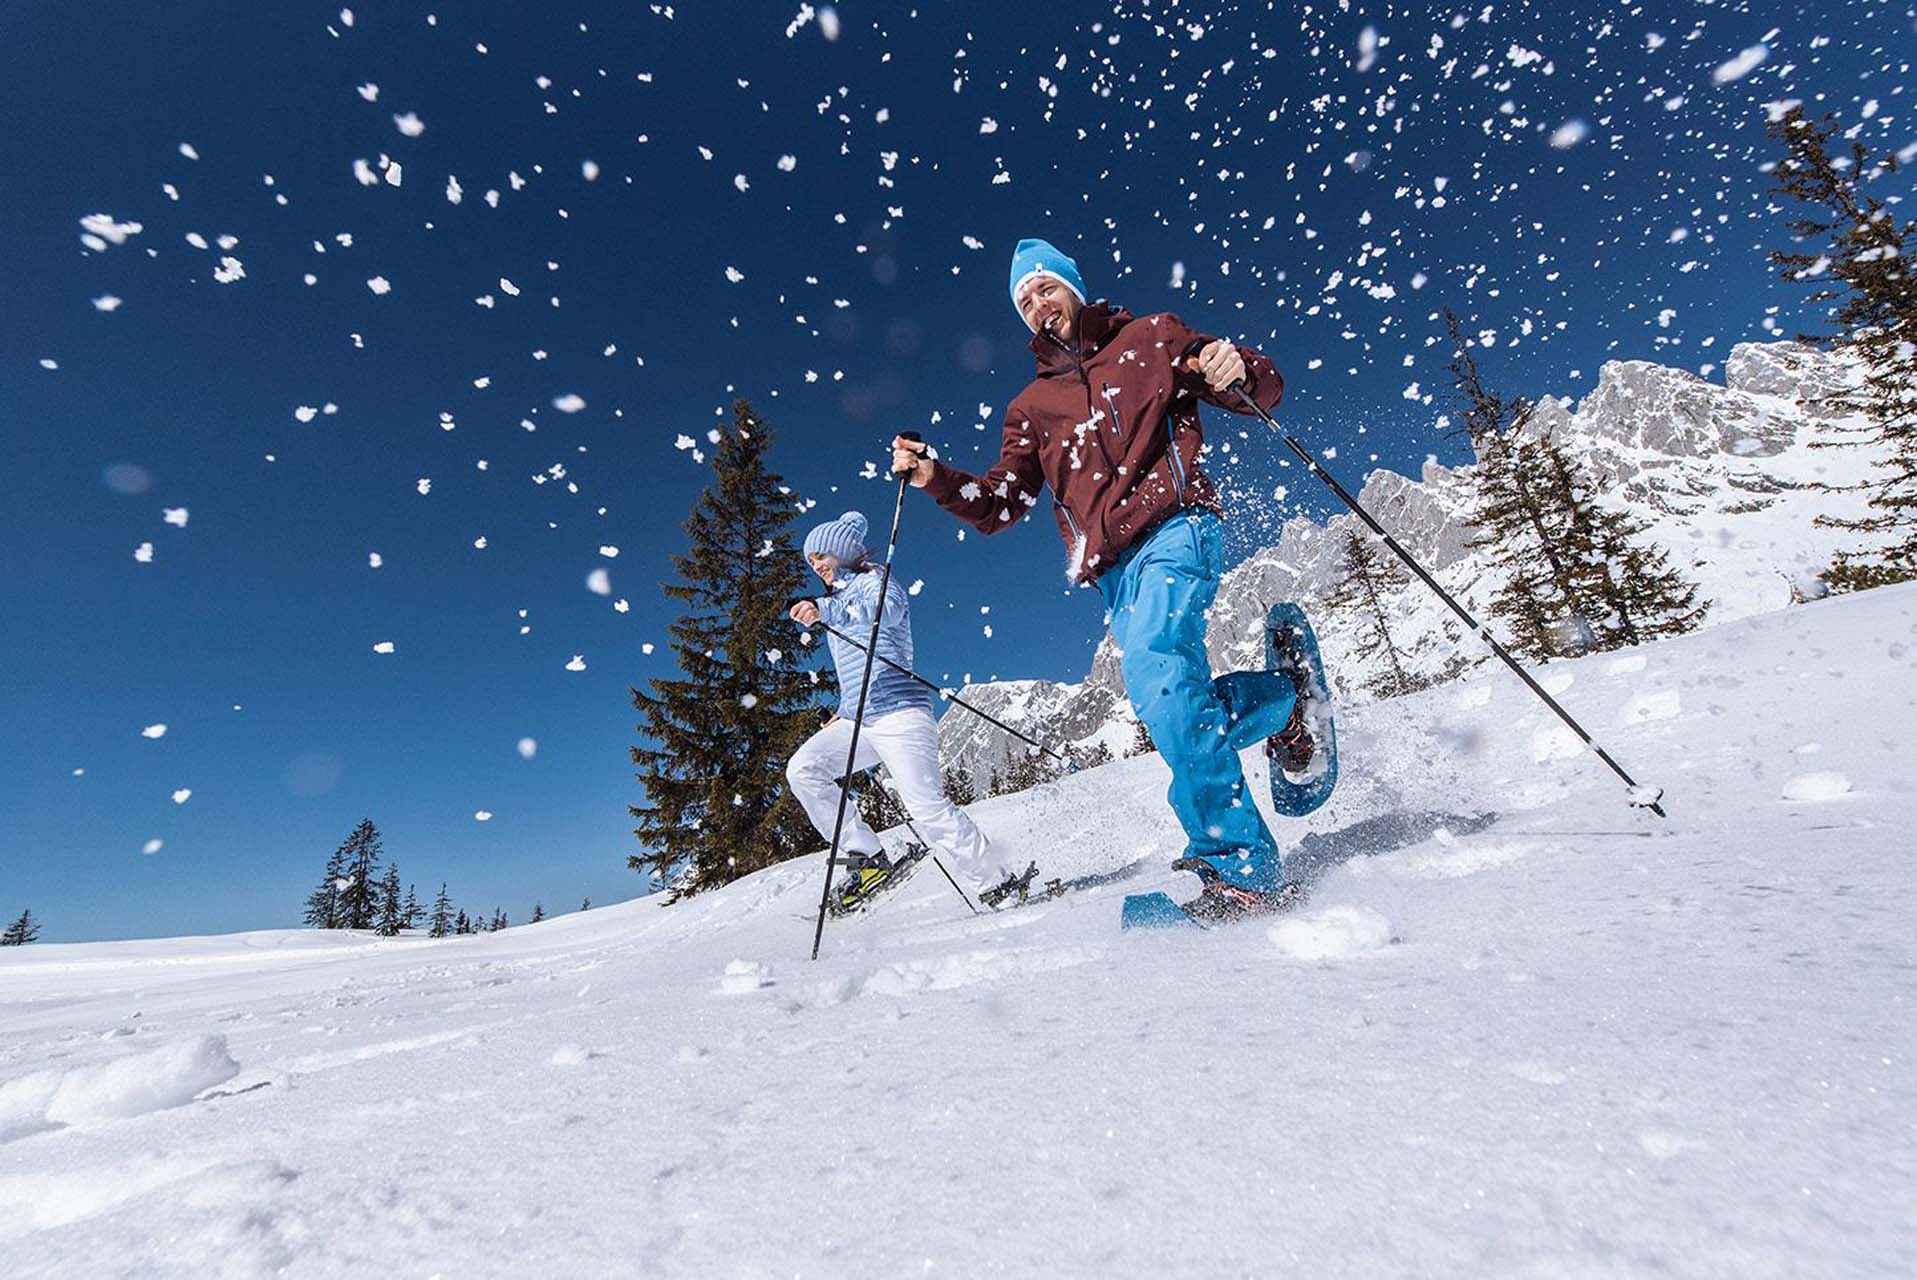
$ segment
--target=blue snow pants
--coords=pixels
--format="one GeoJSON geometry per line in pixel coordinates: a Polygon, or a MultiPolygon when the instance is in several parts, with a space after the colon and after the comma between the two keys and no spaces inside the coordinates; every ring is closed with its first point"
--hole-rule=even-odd
{"type": "Polygon", "coordinates": [[[1168,799],[1188,839],[1185,856],[1206,858],[1232,883],[1258,890],[1276,889],[1281,881],[1280,859],[1275,841],[1249,795],[1237,751],[1281,730],[1289,717],[1296,696],[1288,676],[1264,671],[1234,672],[1213,680],[1205,647],[1206,613],[1219,587],[1223,556],[1221,521],[1211,512],[1191,511],[1174,514],[1128,551],[1099,579],[1128,697],[1173,775],[1168,799]]]}

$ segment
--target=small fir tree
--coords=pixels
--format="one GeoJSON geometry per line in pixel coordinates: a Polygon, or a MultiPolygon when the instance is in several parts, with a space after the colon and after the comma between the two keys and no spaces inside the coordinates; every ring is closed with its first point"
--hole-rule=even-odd
{"type": "Polygon", "coordinates": [[[1158,750],[1149,729],[1142,720],[1135,720],[1133,734],[1126,751],[1127,758],[1154,753],[1158,750]]]}
{"type": "Polygon", "coordinates": [[[415,892],[415,886],[409,882],[402,912],[403,928],[411,930],[418,927],[422,920],[424,914],[416,899],[415,892]]]}
{"type": "Polygon", "coordinates": [[[307,898],[303,920],[308,927],[330,929],[341,927],[339,899],[346,882],[346,858],[351,841],[351,837],[329,856],[321,882],[307,898]]]}
{"type": "Polygon", "coordinates": [[[505,930],[509,925],[509,921],[506,913],[500,908],[496,907],[490,923],[488,931],[495,932],[505,930]]]}
{"type": "Polygon", "coordinates": [[[456,915],[453,926],[453,934],[458,935],[465,935],[474,932],[470,917],[465,910],[461,908],[456,915]]]}
{"type": "Polygon", "coordinates": [[[428,918],[429,936],[436,938],[444,938],[454,931],[455,922],[446,885],[444,881],[435,899],[431,913],[428,918]]]}
{"type": "Polygon", "coordinates": [[[1074,745],[1067,748],[1066,755],[1073,769],[1081,771],[1109,763],[1115,758],[1111,750],[1102,740],[1094,742],[1090,747],[1074,745]]]}
{"type": "Polygon", "coordinates": [[[1381,668],[1365,681],[1364,688],[1379,699],[1395,697],[1420,687],[1420,683],[1406,670],[1404,654],[1392,637],[1386,615],[1386,603],[1408,584],[1408,574],[1399,566],[1379,554],[1368,539],[1347,528],[1340,563],[1342,577],[1324,599],[1330,607],[1355,609],[1360,620],[1356,656],[1367,663],[1382,663],[1381,668]]]}
{"type": "Polygon", "coordinates": [[[369,818],[362,820],[342,846],[346,868],[346,884],[339,891],[336,927],[367,930],[376,928],[379,918],[380,899],[378,870],[382,852],[382,841],[376,825],[369,818]]]}
{"type": "Polygon", "coordinates": [[[582,898],[582,902],[579,910],[582,912],[588,911],[591,905],[589,897],[587,898],[582,898]]]}
{"type": "Polygon", "coordinates": [[[691,607],[669,627],[680,676],[650,680],[647,691],[630,690],[645,740],[631,752],[647,801],[631,808],[645,852],[628,857],[629,868],[671,881],[675,897],[707,890],[811,848],[816,835],[785,785],[784,769],[793,752],[818,724],[816,685],[785,613],[790,599],[803,593],[804,569],[789,532],[795,505],[766,463],[773,434],[742,399],[735,405],[734,422],[713,450],[713,479],[686,522],[689,550],[673,559],[678,580],[664,585],[667,595],[691,607]]]}
{"type": "Polygon", "coordinates": [[[1562,536],[1581,595],[1603,607],[1592,619],[1595,649],[1605,650],[1690,631],[1700,625],[1709,603],[1699,601],[1699,587],[1685,581],[1669,563],[1668,552],[1645,539],[1649,524],[1629,511],[1600,506],[1596,488],[1558,442],[1547,438],[1539,444],[1548,484],[1562,527],[1562,536]]]}
{"type": "Polygon", "coordinates": [[[404,926],[404,907],[400,876],[395,864],[389,864],[378,885],[378,916],[375,927],[379,934],[390,937],[397,936],[404,926]]]}
{"type": "Polygon", "coordinates": [[[1503,582],[1490,601],[1490,611],[1510,627],[1515,648],[1535,658],[1570,655],[1589,647],[1589,613],[1543,484],[1541,446],[1525,431],[1533,408],[1527,401],[1499,396],[1486,386],[1456,314],[1444,311],[1454,355],[1449,367],[1461,429],[1468,435],[1476,456],[1473,524],[1478,533],[1469,546],[1487,551],[1487,561],[1503,582]]]}
{"type": "Polygon", "coordinates": [[[542,904],[536,900],[535,907],[530,918],[530,923],[537,923],[543,920],[545,917],[542,904]]]}
{"type": "Polygon", "coordinates": [[[1877,546],[1840,552],[1822,577],[1835,590],[1857,590],[1917,578],[1917,273],[1910,265],[1917,252],[1917,222],[1894,218],[1888,206],[1898,198],[1880,199],[1868,185],[1897,172],[1896,156],[1875,160],[1853,136],[1848,157],[1834,157],[1829,146],[1840,125],[1828,114],[1821,125],[1810,120],[1799,103],[1772,113],[1767,128],[1787,151],[1776,167],[1777,191],[1808,208],[1787,224],[1799,249],[1769,255],[1785,278],[1814,285],[1813,302],[1838,302],[1833,317],[1842,328],[1826,342],[1861,361],[1861,385],[1837,398],[1836,407],[1865,414],[1887,451],[1868,501],[1872,514],[1858,521],[1819,515],[1820,524],[1882,535],[1877,546]]]}
{"type": "Polygon", "coordinates": [[[942,776],[942,788],[945,795],[954,805],[964,806],[974,803],[977,799],[976,784],[970,771],[961,767],[944,770],[942,776]]]}
{"type": "Polygon", "coordinates": [[[0,946],[21,946],[34,942],[38,936],[41,925],[33,919],[30,909],[24,911],[0,935],[0,946]]]}

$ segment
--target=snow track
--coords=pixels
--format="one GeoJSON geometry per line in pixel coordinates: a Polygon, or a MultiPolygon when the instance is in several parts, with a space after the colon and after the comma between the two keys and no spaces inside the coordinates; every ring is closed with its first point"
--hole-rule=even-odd
{"type": "MultiPolygon", "coordinates": [[[[1555,665],[1567,703],[1631,769],[1667,788],[1668,823],[1634,811],[1595,761],[1535,750],[1549,715],[1500,672],[1359,710],[1343,724],[1347,780],[1324,811],[1276,829],[1311,897],[1293,917],[1206,934],[1121,936],[1116,904],[1125,892],[1196,887],[1158,870],[1001,916],[971,918],[937,875],[920,875],[868,915],[829,924],[821,961],[806,962],[819,864],[808,858],[668,910],[650,899],[442,943],[294,933],[25,948],[0,955],[0,1240],[13,1276],[670,1275],[1868,1275],[1917,1273],[1909,1206],[1917,1197],[1917,979],[1908,924],[1917,914],[1910,813],[1917,748],[1917,590],[1890,589],[1727,625],[1635,652],[1555,665]]],[[[1064,876],[1176,853],[1159,761],[1143,757],[973,808],[988,834],[1064,876]]]]}

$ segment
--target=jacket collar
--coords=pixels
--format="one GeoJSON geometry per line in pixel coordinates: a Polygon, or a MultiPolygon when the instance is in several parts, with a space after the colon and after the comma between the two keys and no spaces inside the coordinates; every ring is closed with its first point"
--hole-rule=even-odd
{"type": "Polygon", "coordinates": [[[1076,337],[1072,343],[1063,342],[1043,332],[1034,334],[1029,345],[1036,358],[1038,375],[1042,377],[1057,377],[1076,373],[1077,365],[1101,349],[1134,317],[1124,309],[1102,301],[1084,306],[1079,313],[1076,337]]]}

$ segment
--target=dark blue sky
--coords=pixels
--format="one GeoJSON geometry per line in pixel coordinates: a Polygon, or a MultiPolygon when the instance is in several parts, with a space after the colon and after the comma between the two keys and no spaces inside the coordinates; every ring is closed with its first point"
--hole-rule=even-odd
{"type": "MultiPolygon", "coordinates": [[[[844,6],[795,24],[795,5],[502,4],[330,6],[201,2],[102,9],[19,0],[1,11],[0,430],[6,594],[0,916],[33,907],[49,941],[289,925],[330,849],[365,815],[424,898],[445,879],[462,906],[525,915],[632,895],[628,686],[665,670],[665,563],[707,472],[692,452],[745,394],[779,429],[778,464],[814,521],[857,506],[883,524],[891,486],[861,474],[896,428],[917,427],[963,466],[996,454],[998,417],[1031,368],[1004,283],[1011,244],[1041,234],[1076,254],[1092,291],[1260,346],[1289,379],[1285,413],[1354,486],[1371,467],[1457,456],[1435,424],[1445,358],[1435,311],[1450,304],[1487,336],[1486,373],[1511,393],[1582,395],[1607,357],[1716,369],[1734,343],[1804,322],[1801,294],[1770,282],[1763,103],[1791,95],[1843,113],[1874,146],[1907,147],[1911,15],[1885,5],[1213,6],[844,6]],[[90,249],[81,219],[141,230],[90,249]]],[[[899,572],[927,584],[915,603],[923,669],[944,680],[1081,675],[1102,624],[1095,593],[1068,591],[1049,520],[985,541],[919,499],[908,507],[899,572]]],[[[1235,555],[1323,503],[1265,440],[1230,423],[1213,469],[1233,497],[1235,555]]]]}

